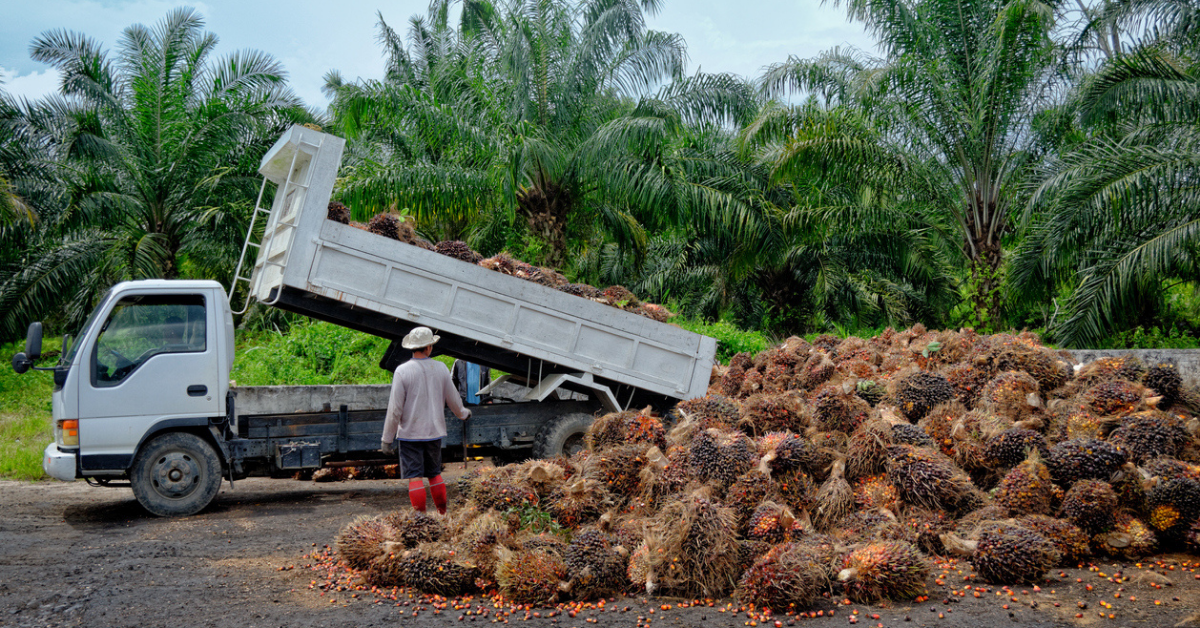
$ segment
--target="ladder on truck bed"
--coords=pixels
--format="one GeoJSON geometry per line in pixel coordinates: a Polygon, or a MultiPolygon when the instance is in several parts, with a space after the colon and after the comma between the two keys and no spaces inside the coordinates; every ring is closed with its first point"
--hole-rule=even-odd
{"type": "MultiPolygon", "coordinates": [[[[252,217],[228,294],[227,299],[234,314],[240,315],[245,313],[259,291],[264,273],[254,273],[253,268],[274,266],[282,270],[286,267],[292,247],[285,247],[282,253],[283,260],[274,259],[272,248],[276,235],[283,231],[293,231],[296,227],[295,221],[299,214],[299,208],[311,182],[313,170],[307,167],[299,174],[296,167],[297,158],[303,153],[313,156],[321,149],[324,134],[315,134],[320,139],[315,143],[301,138],[297,150],[293,153],[286,180],[277,193],[284,195],[287,208],[273,224],[271,220],[272,210],[262,208],[261,202],[269,179],[264,177],[256,202],[252,217]],[[268,222],[264,227],[265,242],[254,242],[255,226],[259,214],[266,214],[268,222]],[[252,247],[256,250],[255,263],[247,277],[241,274],[247,250],[252,247]],[[247,287],[244,301],[241,309],[234,309],[233,298],[239,283],[244,281],[247,287]],[[296,180],[297,174],[302,181],[296,180]]],[[[279,300],[279,292],[270,301],[260,301],[265,305],[273,305],[279,300]]]]}

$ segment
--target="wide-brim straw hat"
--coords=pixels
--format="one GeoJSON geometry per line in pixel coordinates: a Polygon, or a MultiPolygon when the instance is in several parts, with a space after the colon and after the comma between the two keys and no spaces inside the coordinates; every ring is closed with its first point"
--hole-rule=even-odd
{"type": "Polygon", "coordinates": [[[415,328],[406,335],[402,340],[402,348],[411,350],[418,349],[433,345],[440,340],[440,336],[434,334],[430,328],[424,326],[415,328]]]}

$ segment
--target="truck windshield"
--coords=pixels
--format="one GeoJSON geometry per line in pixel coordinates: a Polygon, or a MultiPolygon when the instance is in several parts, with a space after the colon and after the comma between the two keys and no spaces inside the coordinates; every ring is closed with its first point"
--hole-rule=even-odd
{"type": "Polygon", "coordinates": [[[100,301],[92,311],[87,319],[74,336],[66,355],[62,359],[61,364],[68,367],[72,362],[77,352],[81,340],[87,332],[91,329],[99,315],[105,308],[112,295],[110,290],[100,301]]]}

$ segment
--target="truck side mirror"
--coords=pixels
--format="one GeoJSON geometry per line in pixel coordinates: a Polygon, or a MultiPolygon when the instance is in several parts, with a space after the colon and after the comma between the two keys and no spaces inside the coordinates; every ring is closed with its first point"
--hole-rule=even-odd
{"type": "Polygon", "coordinates": [[[28,371],[32,365],[32,361],[28,359],[24,352],[21,352],[14,355],[12,359],[12,367],[17,374],[22,374],[28,371]]]}
{"type": "Polygon", "coordinates": [[[28,328],[25,345],[25,351],[26,359],[33,361],[41,357],[42,331],[42,322],[32,322],[28,328]]]}

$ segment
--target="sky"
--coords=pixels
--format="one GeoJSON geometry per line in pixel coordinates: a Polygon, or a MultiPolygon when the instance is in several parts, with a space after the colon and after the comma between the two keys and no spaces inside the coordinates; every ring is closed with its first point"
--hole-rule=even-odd
{"type": "MultiPolygon", "coordinates": [[[[382,78],[382,49],[375,41],[378,10],[393,29],[406,34],[409,16],[426,13],[428,0],[293,0],[286,3],[267,0],[213,0],[185,3],[161,0],[16,0],[6,3],[0,23],[0,87],[12,95],[34,99],[56,91],[58,76],[52,69],[29,58],[30,42],[47,31],[61,29],[81,33],[99,42],[105,50],[115,50],[123,29],[132,24],[156,25],[175,6],[192,6],[206,18],[206,29],[221,38],[216,50],[218,57],[243,49],[256,49],[268,53],[285,65],[292,89],[309,105],[323,110],[328,101],[320,91],[326,71],[337,68],[347,80],[382,78]]],[[[847,22],[843,10],[821,5],[820,0],[666,0],[662,12],[648,19],[649,28],[681,34],[689,46],[689,74],[699,69],[709,73],[728,72],[754,79],[767,65],[787,60],[788,56],[809,57],[839,45],[871,49],[871,41],[859,24],[847,22]]]]}

